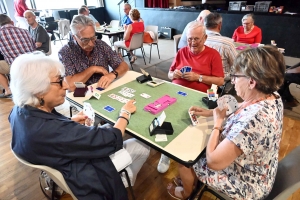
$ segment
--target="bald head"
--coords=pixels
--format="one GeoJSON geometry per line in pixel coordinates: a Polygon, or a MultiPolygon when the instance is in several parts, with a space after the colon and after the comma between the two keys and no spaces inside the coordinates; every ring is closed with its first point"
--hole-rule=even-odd
{"type": "Polygon", "coordinates": [[[29,10],[25,11],[23,15],[24,15],[24,17],[29,25],[32,26],[33,26],[37,24],[36,19],[35,13],[32,11],[29,10]]]}
{"type": "Polygon", "coordinates": [[[211,13],[209,10],[203,10],[203,12],[202,10],[196,20],[202,23],[203,24],[204,23],[204,19],[207,18],[205,17],[211,13]]]}

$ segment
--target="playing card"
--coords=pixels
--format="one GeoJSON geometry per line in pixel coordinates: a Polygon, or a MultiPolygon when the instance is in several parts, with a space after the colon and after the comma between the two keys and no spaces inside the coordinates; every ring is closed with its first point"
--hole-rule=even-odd
{"type": "Polygon", "coordinates": [[[222,110],[224,107],[228,106],[227,107],[226,115],[229,115],[234,112],[238,109],[238,103],[236,99],[231,95],[225,95],[221,97],[217,100],[218,107],[222,110]]]}
{"type": "Polygon", "coordinates": [[[180,69],[181,73],[183,73],[184,75],[186,68],[187,67],[184,67],[180,69]]]}
{"type": "Polygon", "coordinates": [[[100,91],[104,90],[104,88],[99,87],[95,88],[100,91]]]}
{"type": "Polygon", "coordinates": [[[192,68],[188,66],[187,65],[185,72],[191,72],[192,70],[192,68]]]}
{"type": "Polygon", "coordinates": [[[167,141],[167,135],[165,134],[156,134],[155,137],[155,142],[162,142],[167,141]]]}
{"type": "Polygon", "coordinates": [[[105,110],[109,112],[111,112],[115,110],[114,108],[108,105],[104,107],[104,111],[105,110]]]}
{"type": "Polygon", "coordinates": [[[145,93],[143,93],[139,95],[142,96],[144,98],[150,98],[151,96],[145,93]]]}
{"type": "Polygon", "coordinates": [[[176,93],[182,96],[187,96],[187,93],[180,91],[179,91],[176,93]]]}
{"type": "Polygon", "coordinates": [[[88,117],[85,121],[85,126],[93,126],[95,121],[95,114],[94,110],[91,105],[90,103],[84,102],[83,113],[85,115],[88,117]]]}

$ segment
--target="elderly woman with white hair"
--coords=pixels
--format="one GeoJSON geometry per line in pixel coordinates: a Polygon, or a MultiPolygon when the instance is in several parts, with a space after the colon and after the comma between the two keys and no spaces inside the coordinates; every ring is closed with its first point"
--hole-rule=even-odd
{"type": "Polygon", "coordinates": [[[260,28],[254,25],[254,18],[253,14],[246,14],[242,19],[242,26],[239,26],[234,32],[232,37],[235,43],[236,42],[252,44],[257,43],[261,43],[262,39],[262,32],[260,28]]]}
{"type": "Polygon", "coordinates": [[[109,128],[99,127],[87,127],[82,124],[87,117],[81,112],[70,119],[56,112],[55,107],[64,103],[66,92],[68,86],[63,77],[65,71],[62,64],[40,53],[33,53],[19,56],[14,62],[11,67],[11,89],[14,93],[13,100],[15,104],[9,117],[12,133],[12,150],[30,163],[49,166],[61,172],[71,190],[78,199],[127,199],[127,193],[120,177],[109,156],[124,147],[128,152],[132,159],[132,164],[126,168],[133,184],[139,171],[149,155],[149,147],[139,142],[135,139],[130,139],[123,142],[122,138],[130,118],[129,113],[135,112],[136,108],[132,100],[124,105],[114,126],[109,128]]]}
{"type": "Polygon", "coordinates": [[[267,46],[243,51],[237,57],[234,63],[231,76],[231,80],[235,87],[238,96],[244,100],[234,112],[226,116],[226,109],[221,110],[217,108],[213,110],[209,110],[194,106],[189,109],[197,115],[206,117],[213,116],[214,120],[214,125],[206,149],[206,154],[191,168],[187,168],[179,164],[179,177],[174,178],[174,183],[168,184],[168,192],[174,197],[178,199],[185,199],[189,197],[192,191],[193,187],[198,178],[203,183],[208,185],[234,199],[264,199],[271,191],[276,175],[278,164],[278,155],[283,123],[283,107],[282,100],[276,91],[282,86],[285,69],[285,63],[282,54],[275,48],[271,46],[267,46]]]}

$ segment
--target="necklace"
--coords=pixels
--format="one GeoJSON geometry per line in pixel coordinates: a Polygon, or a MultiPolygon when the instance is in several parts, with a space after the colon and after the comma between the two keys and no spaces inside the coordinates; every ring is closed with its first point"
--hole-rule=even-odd
{"type": "Polygon", "coordinates": [[[247,103],[243,102],[238,108],[235,112],[231,113],[233,114],[237,114],[241,112],[242,110],[248,106],[255,104],[263,100],[266,100],[272,96],[272,94],[269,94],[264,97],[262,97],[258,99],[247,103]]]}

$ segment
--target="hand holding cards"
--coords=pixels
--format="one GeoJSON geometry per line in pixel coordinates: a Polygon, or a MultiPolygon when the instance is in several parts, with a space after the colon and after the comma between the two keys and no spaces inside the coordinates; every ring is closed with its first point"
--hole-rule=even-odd
{"type": "Polygon", "coordinates": [[[188,66],[184,66],[184,67],[180,69],[181,73],[183,74],[187,72],[191,72],[192,71],[192,67],[188,66]]]}
{"type": "Polygon", "coordinates": [[[221,97],[220,97],[217,102],[218,106],[219,109],[222,110],[226,107],[227,107],[226,115],[229,115],[234,112],[238,109],[238,103],[236,99],[231,95],[225,95],[221,97]]]}
{"type": "Polygon", "coordinates": [[[85,126],[93,126],[95,121],[95,114],[94,110],[91,105],[92,104],[88,103],[84,102],[83,113],[85,115],[88,117],[85,121],[85,126]]]}

